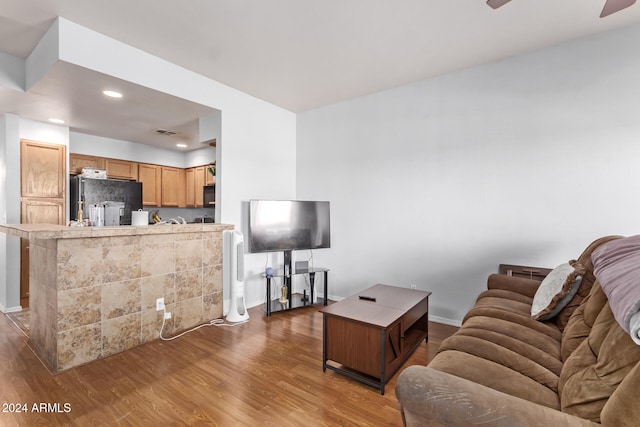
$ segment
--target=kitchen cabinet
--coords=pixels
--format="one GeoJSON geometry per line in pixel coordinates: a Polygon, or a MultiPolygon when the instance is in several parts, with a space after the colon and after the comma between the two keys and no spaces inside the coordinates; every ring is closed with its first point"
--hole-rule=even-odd
{"type": "Polygon", "coordinates": [[[209,165],[206,165],[205,168],[205,185],[209,186],[210,185],[215,185],[215,176],[211,175],[211,174],[208,169],[209,165]]]}
{"type": "Polygon", "coordinates": [[[107,175],[108,178],[113,179],[138,180],[138,163],[124,160],[113,159],[107,158],[105,166],[107,175]]]}
{"type": "Polygon", "coordinates": [[[203,188],[205,184],[205,176],[206,170],[204,166],[188,168],[185,170],[186,200],[186,207],[203,207],[203,188]]]}
{"type": "Polygon", "coordinates": [[[187,168],[185,171],[185,195],[186,203],[185,201],[187,207],[195,207],[195,168],[187,168]]]}
{"type": "Polygon", "coordinates": [[[205,175],[206,171],[204,166],[200,166],[195,168],[194,177],[194,183],[195,203],[195,207],[203,207],[203,190],[205,183],[205,175]]]}
{"type": "Polygon", "coordinates": [[[28,140],[21,140],[21,197],[51,198],[62,199],[65,197],[66,189],[66,147],[62,145],[42,143],[28,140]]]}
{"type": "Polygon", "coordinates": [[[142,199],[143,206],[161,206],[162,202],[162,167],[158,165],[146,164],[140,163],[138,166],[138,181],[142,183],[142,199]]]}
{"type": "Polygon", "coordinates": [[[137,181],[143,183],[143,206],[158,207],[204,207],[203,189],[204,185],[215,185],[215,178],[207,170],[207,165],[183,169],[181,168],[151,164],[79,154],[69,154],[71,174],[78,174],[82,172],[82,168],[87,167],[102,169],[106,169],[107,177],[111,179],[123,179],[137,181]]]}
{"type": "MultiPolygon", "coordinates": [[[[21,198],[20,203],[20,223],[25,224],[64,224],[65,220],[65,205],[63,200],[40,198],[21,198]]],[[[24,309],[29,307],[29,239],[20,239],[20,306],[24,309]]]]}
{"type": "Polygon", "coordinates": [[[86,168],[105,169],[106,163],[106,159],[101,157],[92,156],[80,154],[70,153],[69,156],[69,173],[72,175],[77,175],[82,173],[82,169],[86,168]]]}
{"type": "Polygon", "coordinates": [[[42,198],[21,198],[21,224],[59,224],[61,225],[65,223],[65,204],[63,200],[48,199],[42,198]]]}
{"type": "Polygon", "coordinates": [[[161,195],[162,198],[161,203],[162,206],[173,207],[180,207],[180,193],[184,191],[184,185],[183,187],[180,182],[181,178],[180,168],[161,166],[161,178],[162,182],[161,195]]]}
{"type": "MultiPolygon", "coordinates": [[[[66,149],[65,145],[43,143],[29,140],[21,140],[20,151],[20,222],[27,224],[45,223],[50,224],[65,224],[66,184],[67,180],[66,169],[66,149]]],[[[29,307],[29,247],[28,240],[21,239],[20,262],[20,303],[23,308],[29,307]]]]}
{"type": "Polygon", "coordinates": [[[178,199],[179,207],[183,208],[187,207],[186,202],[186,169],[180,168],[178,173],[179,177],[178,188],[178,199]]]}

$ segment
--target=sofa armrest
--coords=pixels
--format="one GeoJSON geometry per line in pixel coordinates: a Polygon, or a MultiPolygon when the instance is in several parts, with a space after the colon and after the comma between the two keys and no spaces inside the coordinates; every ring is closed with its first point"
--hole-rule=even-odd
{"type": "Polygon", "coordinates": [[[474,382],[424,366],[415,365],[407,368],[399,375],[396,386],[396,395],[400,403],[404,426],[475,426],[510,427],[540,425],[544,426],[593,427],[601,425],[557,410],[506,394],[474,382]]]}
{"type": "Polygon", "coordinates": [[[533,298],[541,282],[537,280],[513,276],[509,276],[498,274],[491,274],[488,278],[487,285],[487,289],[500,289],[512,291],[533,298]]]}

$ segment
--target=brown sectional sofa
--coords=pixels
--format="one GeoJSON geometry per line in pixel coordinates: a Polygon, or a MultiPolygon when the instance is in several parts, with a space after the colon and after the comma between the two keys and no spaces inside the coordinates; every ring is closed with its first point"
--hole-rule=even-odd
{"type": "Polygon", "coordinates": [[[406,426],[592,426],[601,425],[609,427],[640,426],[640,348],[615,320],[606,295],[593,273],[592,253],[597,247],[620,237],[613,236],[602,238],[592,243],[577,260],[586,269],[576,294],[561,312],[547,321],[534,320],[531,315],[532,301],[541,282],[527,279],[493,274],[488,280],[488,289],[482,293],[464,319],[460,329],[442,343],[438,353],[428,366],[410,366],[401,373],[397,381],[396,394],[401,405],[403,421],[406,426]]]}

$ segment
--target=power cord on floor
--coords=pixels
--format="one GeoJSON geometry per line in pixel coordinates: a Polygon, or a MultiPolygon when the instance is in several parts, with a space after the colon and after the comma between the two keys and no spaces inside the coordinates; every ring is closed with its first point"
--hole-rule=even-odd
{"type": "Polygon", "coordinates": [[[166,308],[163,308],[163,321],[162,326],[160,330],[159,336],[162,340],[166,341],[170,341],[178,338],[186,334],[194,331],[203,327],[209,326],[226,327],[232,327],[240,325],[248,322],[248,320],[243,321],[235,323],[224,323],[224,319],[214,319],[206,323],[197,326],[183,332],[175,336],[171,337],[165,337],[162,335],[166,321],[167,320],[165,315],[166,311],[166,308]]]}

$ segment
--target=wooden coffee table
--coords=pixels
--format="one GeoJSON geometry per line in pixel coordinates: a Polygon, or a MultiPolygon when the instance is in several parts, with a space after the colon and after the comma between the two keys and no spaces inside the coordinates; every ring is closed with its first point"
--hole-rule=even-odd
{"type": "Polygon", "coordinates": [[[378,284],[320,310],[323,314],[323,372],[328,368],[346,376],[377,388],[384,394],[385,385],[419,345],[423,339],[428,340],[428,300],[431,292],[378,284]],[[376,300],[360,299],[365,296],[376,300]]]}

